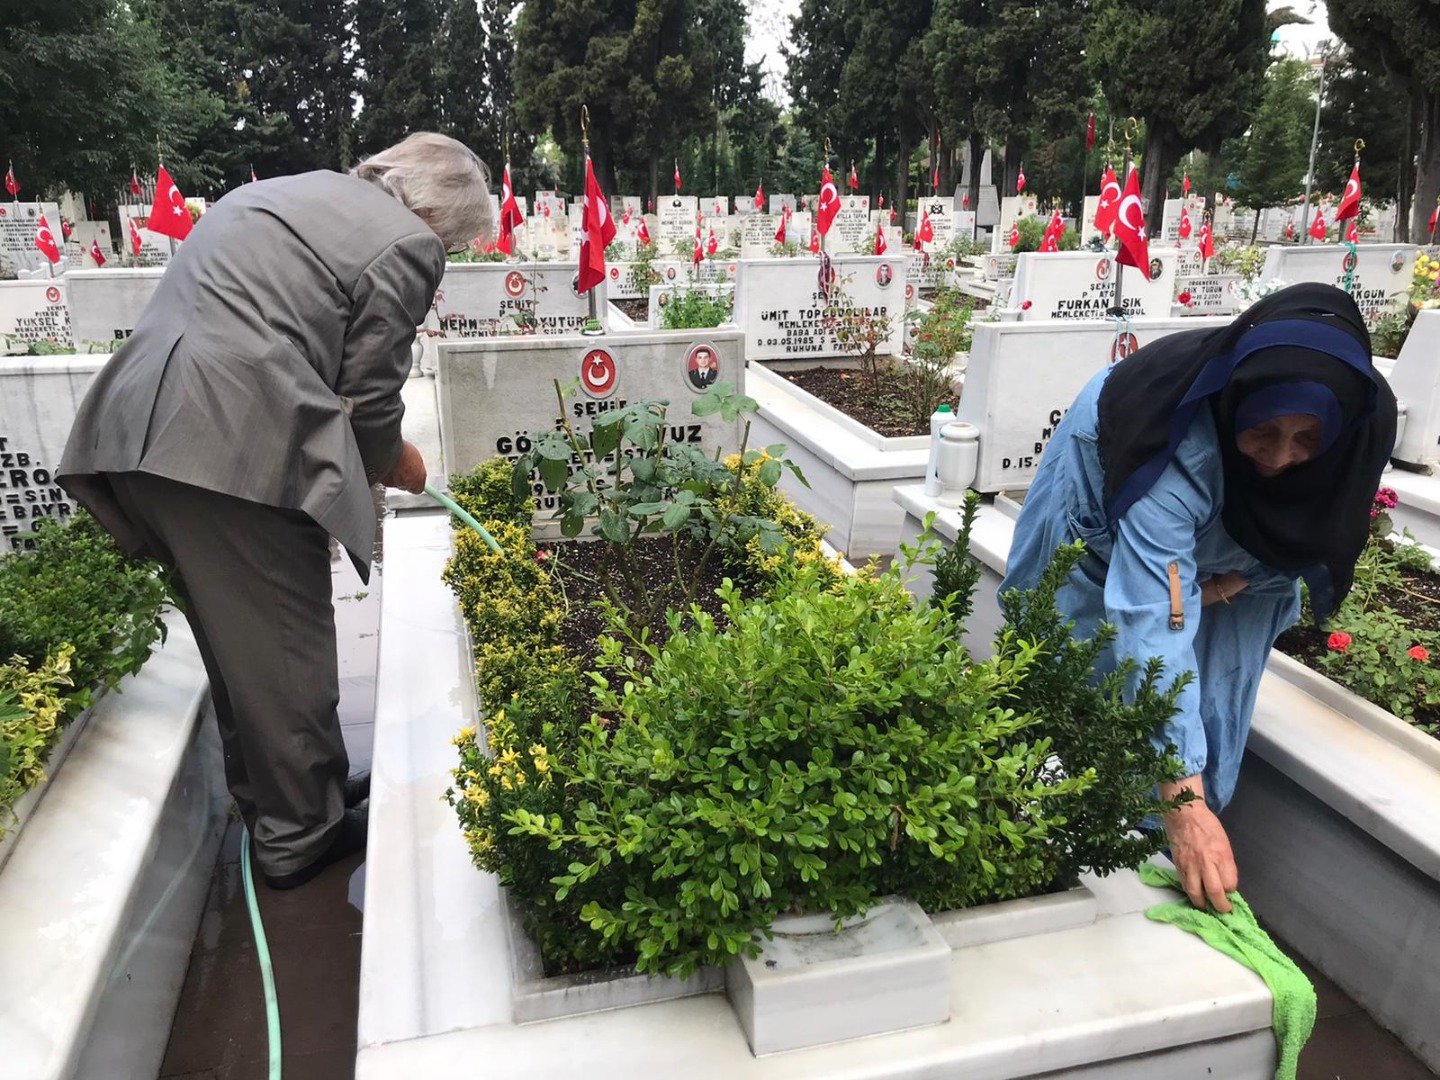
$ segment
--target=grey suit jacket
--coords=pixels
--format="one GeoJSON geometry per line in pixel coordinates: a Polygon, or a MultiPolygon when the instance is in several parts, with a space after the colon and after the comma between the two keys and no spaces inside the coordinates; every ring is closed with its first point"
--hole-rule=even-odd
{"type": "Polygon", "coordinates": [[[372,184],[344,174],[319,171],[244,185],[221,199],[200,221],[174,258],[130,337],[94,379],[77,415],[58,473],[59,482],[131,550],[139,549],[139,535],[116,503],[104,474],[137,470],[272,506],[304,511],[345,546],[366,579],[376,530],[369,483],[388,472],[401,450],[402,388],[411,366],[411,345],[445,268],[444,245],[419,217],[372,184]]]}

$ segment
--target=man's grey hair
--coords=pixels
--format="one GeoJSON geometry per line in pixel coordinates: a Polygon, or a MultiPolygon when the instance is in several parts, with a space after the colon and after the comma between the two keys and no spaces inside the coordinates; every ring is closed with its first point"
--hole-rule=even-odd
{"type": "Polygon", "coordinates": [[[425,219],[450,251],[479,239],[486,244],[495,237],[495,225],[486,166],[472,150],[453,138],[433,132],[417,132],[391,147],[361,161],[352,170],[353,175],[376,184],[425,219]]]}

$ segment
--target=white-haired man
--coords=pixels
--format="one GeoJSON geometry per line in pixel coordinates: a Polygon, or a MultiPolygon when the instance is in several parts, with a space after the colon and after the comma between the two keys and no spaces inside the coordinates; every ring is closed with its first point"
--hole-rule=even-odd
{"type": "Polygon", "coordinates": [[[336,711],[339,696],[328,538],[337,538],[367,581],[377,525],[369,486],[375,482],[419,492],[427,474],[420,452],[401,437],[401,391],[411,366],[411,345],[443,273],[446,253],[494,232],[487,171],[473,151],[443,135],[419,133],[341,173],[321,171],[247,184],[225,196],[201,219],[167,270],[131,336],[96,376],[80,409],[58,472],[60,482],[130,551],[151,556],[172,567],[207,670],[224,749],[227,783],[253,836],[257,861],[271,887],[294,888],[365,845],[368,780],[347,783],[348,762],[336,711]]]}

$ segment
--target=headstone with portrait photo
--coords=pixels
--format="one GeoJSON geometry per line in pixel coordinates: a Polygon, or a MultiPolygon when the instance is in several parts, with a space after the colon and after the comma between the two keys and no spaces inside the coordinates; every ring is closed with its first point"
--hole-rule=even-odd
{"type": "Polygon", "coordinates": [[[661,196],[657,201],[658,228],[655,236],[662,254],[669,255],[673,253],[677,244],[687,241],[693,242],[698,212],[698,199],[694,196],[661,196]]]}
{"type": "Polygon", "coordinates": [[[835,339],[836,317],[847,311],[889,320],[889,332],[881,351],[898,356],[902,348],[905,284],[905,256],[838,256],[831,261],[835,280],[824,290],[820,280],[822,262],[818,259],[741,260],[736,291],[736,322],[744,334],[746,359],[757,360],[840,357],[847,354],[835,339]]]}
{"type": "MultiPolygon", "coordinates": [[[[579,268],[573,263],[557,262],[512,264],[494,263],[449,263],[435,296],[432,319],[443,338],[463,338],[520,335],[552,336],[579,332],[589,319],[589,297],[575,292],[579,268]]],[[[607,303],[604,283],[596,287],[599,315],[603,322],[607,303]]]]}
{"type": "Polygon", "coordinates": [[[1289,284],[1304,282],[1322,282],[1349,290],[1369,326],[1373,326],[1383,315],[1403,311],[1406,305],[1418,248],[1410,244],[1362,244],[1357,244],[1354,253],[1347,244],[1320,244],[1277,246],[1269,249],[1260,277],[1262,281],[1279,280],[1289,284]]]}
{"type": "MultiPolygon", "coordinates": [[[[1018,255],[1011,301],[1021,321],[1104,319],[1114,306],[1118,265],[1113,253],[1073,252],[1026,252],[1018,255]]],[[[1120,304],[1128,317],[1169,317],[1175,292],[1177,257],[1175,251],[1152,246],[1148,280],[1134,267],[1125,267],[1120,304]]]]}
{"type": "Polygon", "coordinates": [[[20,271],[44,271],[51,265],[35,246],[40,219],[44,217],[58,246],[62,244],[60,209],[57,203],[11,201],[0,203],[0,274],[15,274],[20,271]]]}
{"type": "Polygon", "coordinates": [[[126,266],[143,268],[168,266],[177,244],[170,237],[148,230],[149,206],[122,205],[118,209],[120,220],[120,233],[119,248],[122,254],[121,260],[126,266]],[[134,252],[131,228],[132,224],[141,241],[141,246],[138,256],[134,252]]]}
{"type": "Polygon", "coordinates": [[[1033,196],[1020,195],[1007,197],[1001,201],[997,227],[992,235],[991,253],[1000,254],[1011,250],[1009,244],[1012,227],[1023,217],[1035,217],[1038,212],[1038,200],[1033,196]]]}

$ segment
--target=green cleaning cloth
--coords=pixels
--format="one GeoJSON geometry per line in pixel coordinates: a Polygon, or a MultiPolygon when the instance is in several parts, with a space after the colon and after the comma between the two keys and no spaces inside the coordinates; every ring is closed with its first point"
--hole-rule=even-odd
{"type": "MultiPolygon", "coordinates": [[[[1278,947],[1258,923],[1251,909],[1238,892],[1229,892],[1232,911],[1226,914],[1198,910],[1186,899],[1158,904],[1147,909],[1145,913],[1150,920],[1169,923],[1200,937],[1206,943],[1257,972],[1270,990],[1273,998],[1272,1026],[1279,1046],[1275,1080],[1295,1080],[1299,1056],[1312,1031],[1316,1017],[1316,992],[1306,975],[1278,947]]],[[[1148,863],[1138,868],[1142,883],[1183,891],[1177,870],[1148,863]]]]}

